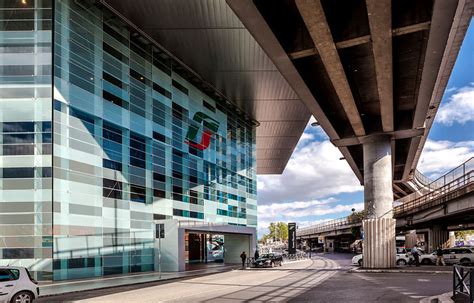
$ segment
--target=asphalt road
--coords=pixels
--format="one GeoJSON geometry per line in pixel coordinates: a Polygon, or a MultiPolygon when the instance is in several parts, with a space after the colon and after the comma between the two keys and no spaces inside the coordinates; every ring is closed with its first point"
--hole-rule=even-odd
{"type": "Polygon", "coordinates": [[[237,270],[205,276],[178,280],[166,283],[157,283],[114,288],[76,293],[59,296],[41,298],[36,302],[219,302],[263,302],[276,301],[311,302],[417,302],[424,297],[440,294],[451,290],[451,275],[426,273],[420,274],[392,273],[347,273],[350,266],[350,255],[333,255],[324,257],[319,256],[309,260],[286,264],[277,268],[237,270]]]}

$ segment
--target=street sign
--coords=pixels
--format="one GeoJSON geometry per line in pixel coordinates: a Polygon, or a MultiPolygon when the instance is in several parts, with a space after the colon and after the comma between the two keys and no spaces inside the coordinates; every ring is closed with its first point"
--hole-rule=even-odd
{"type": "Polygon", "coordinates": [[[288,253],[291,254],[296,254],[296,223],[288,223],[288,253]]]}

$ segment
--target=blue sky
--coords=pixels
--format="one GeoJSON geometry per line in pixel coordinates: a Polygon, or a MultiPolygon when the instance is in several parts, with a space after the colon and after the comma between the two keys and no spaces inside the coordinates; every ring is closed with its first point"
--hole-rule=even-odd
{"type": "MultiPolygon", "coordinates": [[[[338,159],[343,155],[329,142],[325,133],[318,127],[311,127],[309,123],[282,175],[272,175],[258,176],[259,237],[268,232],[267,227],[269,223],[274,221],[297,222],[299,226],[306,226],[326,220],[343,217],[351,213],[351,208],[363,210],[363,189],[347,163],[338,159]]],[[[463,44],[424,149],[417,168],[428,176],[433,178],[461,164],[474,155],[474,25],[471,24],[463,44]]]]}

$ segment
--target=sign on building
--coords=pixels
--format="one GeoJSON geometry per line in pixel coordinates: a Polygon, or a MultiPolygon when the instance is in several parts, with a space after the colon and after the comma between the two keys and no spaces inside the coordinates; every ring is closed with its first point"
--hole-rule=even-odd
{"type": "Polygon", "coordinates": [[[291,254],[296,254],[296,223],[288,223],[288,253],[291,254]]]}

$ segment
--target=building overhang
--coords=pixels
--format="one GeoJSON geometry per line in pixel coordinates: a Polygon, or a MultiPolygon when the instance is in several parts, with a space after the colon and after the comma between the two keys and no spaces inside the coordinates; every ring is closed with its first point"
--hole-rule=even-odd
{"type": "Polygon", "coordinates": [[[155,41],[168,51],[168,55],[173,57],[186,72],[208,84],[215,92],[210,92],[211,96],[215,93],[257,122],[256,137],[257,174],[278,174],[282,173],[310,118],[309,111],[272,61],[224,0],[210,1],[169,0],[163,1],[135,0],[96,0],[128,21],[138,31],[155,41]]]}

